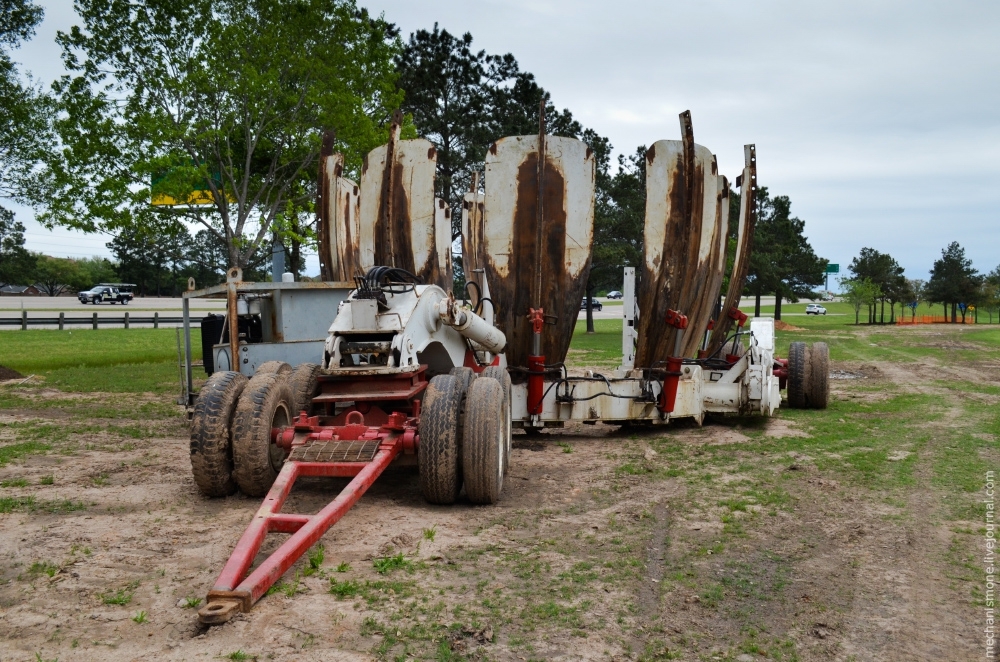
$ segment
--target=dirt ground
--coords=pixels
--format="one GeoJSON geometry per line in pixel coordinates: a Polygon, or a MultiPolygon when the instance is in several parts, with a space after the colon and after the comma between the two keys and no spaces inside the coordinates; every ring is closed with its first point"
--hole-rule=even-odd
{"type": "MultiPolygon", "coordinates": [[[[955,389],[940,379],[969,379],[968,369],[934,358],[886,361],[833,362],[832,405],[826,412],[784,412],[772,420],[715,419],[701,428],[683,424],[651,431],[579,426],[539,436],[518,435],[501,503],[493,507],[434,507],[420,501],[415,469],[391,469],[323,540],[323,554],[301,562],[272,595],[222,627],[199,627],[195,605],[207,592],[260,501],[239,496],[212,501],[198,495],[190,474],[186,428],[179,411],[148,396],[128,399],[147,413],[127,421],[116,413],[88,415],[90,403],[122,396],[71,396],[39,387],[12,390],[25,406],[0,410],[0,443],[39,443],[48,448],[12,459],[0,470],[6,507],[0,517],[0,660],[371,660],[375,659],[612,660],[641,659],[722,660],[983,660],[980,542],[974,491],[954,488],[941,468],[957,435],[985,435],[978,456],[997,467],[996,439],[962,413],[1000,402],[998,361],[988,360],[983,391],[955,389]],[[938,403],[920,426],[892,422],[899,409],[881,404],[923,397],[938,403]],[[846,426],[836,447],[819,444],[825,423],[846,426]],[[883,459],[870,467],[855,459],[866,453],[883,459]]],[[[285,512],[314,512],[323,506],[343,481],[312,479],[297,489],[285,512]]]]}

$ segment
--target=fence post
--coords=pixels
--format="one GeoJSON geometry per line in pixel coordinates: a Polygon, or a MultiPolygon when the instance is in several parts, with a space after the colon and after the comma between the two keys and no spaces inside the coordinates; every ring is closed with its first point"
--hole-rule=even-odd
{"type": "Polygon", "coordinates": [[[158,312],[154,312],[153,323],[154,329],[158,329],[158,325],[159,321],[158,316],[158,312]]]}
{"type": "Polygon", "coordinates": [[[124,318],[124,327],[125,329],[129,329],[129,313],[125,311],[124,318]]]}
{"type": "Polygon", "coordinates": [[[64,312],[60,312],[59,317],[59,327],[58,327],[60,331],[64,330],[65,313],[64,312]]]}
{"type": "Polygon", "coordinates": [[[27,312],[26,310],[22,310],[21,321],[21,329],[23,330],[27,330],[27,312]]]}
{"type": "Polygon", "coordinates": [[[92,319],[92,325],[94,330],[98,330],[98,313],[94,311],[92,319]]]}

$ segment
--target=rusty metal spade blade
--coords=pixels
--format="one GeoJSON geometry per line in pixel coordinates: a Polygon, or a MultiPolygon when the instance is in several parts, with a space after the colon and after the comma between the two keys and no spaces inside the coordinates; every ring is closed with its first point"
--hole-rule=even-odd
{"type": "Polygon", "coordinates": [[[494,322],[508,337],[507,362],[512,367],[526,367],[533,335],[527,319],[530,308],[542,308],[550,323],[543,331],[541,351],[549,364],[563,362],[575,327],[590,268],[594,218],[595,173],[593,151],[584,143],[576,139],[542,135],[503,138],[490,146],[485,163],[485,194],[481,249],[476,260],[484,268],[497,314],[494,322]]]}
{"type": "Polygon", "coordinates": [[[757,181],[755,145],[750,144],[744,146],[745,158],[745,167],[737,183],[741,191],[737,244],[725,300],[720,316],[715,325],[709,343],[709,352],[715,352],[724,341],[734,321],[727,315],[731,308],[738,307],[750,266],[750,258],[756,221],[756,207],[757,181]]]}
{"type": "Polygon", "coordinates": [[[366,155],[362,169],[359,213],[360,239],[359,243],[360,263],[364,266],[390,266],[405,269],[415,274],[425,283],[437,285],[451,291],[451,228],[450,213],[445,203],[434,197],[434,183],[436,164],[436,149],[425,139],[399,140],[399,125],[394,123],[389,143],[374,149],[366,155]]]}
{"type": "Polygon", "coordinates": [[[682,357],[693,357],[700,348],[718,296],[725,264],[725,235],[728,216],[719,206],[728,206],[728,186],[720,179],[716,161],[710,150],[694,143],[690,112],[680,114],[683,141],[658,141],[647,151],[646,176],[647,197],[644,233],[644,252],[638,296],[640,314],[635,365],[639,368],[662,367],[662,362],[674,353],[676,329],[665,325],[667,311],[673,309],[687,315],[689,321],[681,347],[682,357]]]}
{"type": "Polygon", "coordinates": [[[323,281],[351,282],[356,272],[367,270],[372,264],[363,264],[361,260],[359,212],[359,187],[355,182],[343,176],[344,156],[339,153],[332,153],[332,135],[328,139],[325,135],[320,160],[317,233],[318,253],[323,281]]]}

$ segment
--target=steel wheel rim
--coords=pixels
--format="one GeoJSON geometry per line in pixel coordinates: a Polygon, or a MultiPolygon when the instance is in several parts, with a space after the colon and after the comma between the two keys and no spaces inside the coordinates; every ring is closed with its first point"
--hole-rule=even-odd
{"type": "MultiPolygon", "coordinates": [[[[289,426],[291,418],[286,403],[280,402],[272,415],[270,424],[268,429],[283,428],[289,426]]],[[[275,443],[269,441],[269,446],[268,451],[270,466],[276,471],[280,471],[285,459],[285,450],[280,446],[275,443]]]]}

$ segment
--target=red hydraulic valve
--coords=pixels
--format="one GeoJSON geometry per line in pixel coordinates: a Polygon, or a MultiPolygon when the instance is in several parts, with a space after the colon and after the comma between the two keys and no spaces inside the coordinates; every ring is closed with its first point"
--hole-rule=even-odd
{"type": "Polygon", "coordinates": [[[679,379],[681,375],[682,358],[680,357],[683,335],[682,331],[688,327],[688,317],[676,310],[668,310],[666,316],[667,325],[678,330],[675,341],[675,355],[667,358],[667,368],[662,386],[660,401],[657,408],[662,412],[669,414],[674,410],[679,379]]]}
{"type": "Polygon", "coordinates": [[[687,316],[675,310],[668,310],[666,316],[666,323],[670,326],[682,330],[687,328],[688,324],[688,320],[687,316]]]}
{"type": "Polygon", "coordinates": [[[748,316],[736,307],[732,307],[728,313],[728,317],[733,320],[737,322],[738,327],[743,327],[748,319],[748,316]]]}

